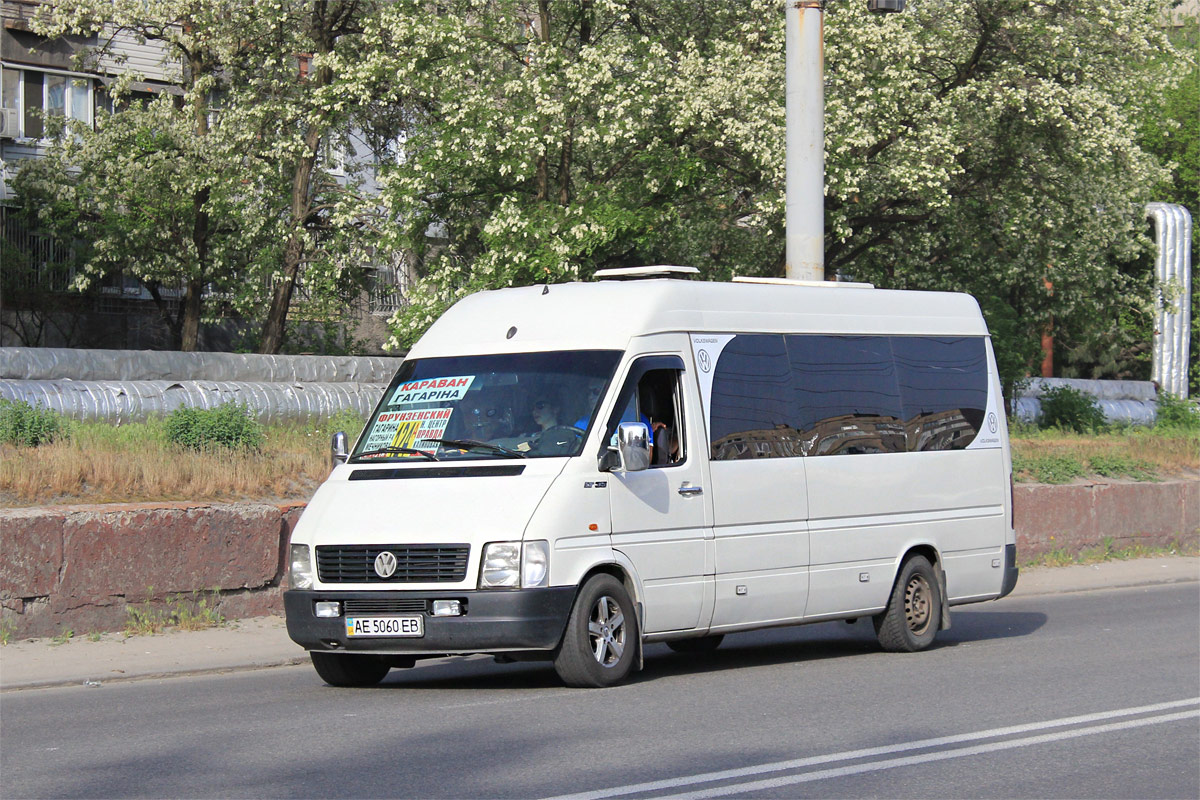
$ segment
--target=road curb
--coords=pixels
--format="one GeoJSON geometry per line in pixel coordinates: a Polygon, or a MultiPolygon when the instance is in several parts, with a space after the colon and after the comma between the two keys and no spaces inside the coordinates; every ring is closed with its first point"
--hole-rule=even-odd
{"type": "MultiPolygon", "coordinates": [[[[50,639],[19,641],[0,648],[0,693],[73,686],[100,686],[111,683],[181,677],[192,677],[308,664],[308,656],[288,637],[283,617],[260,617],[213,629],[121,638],[110,633],[100,642],[74,639],[65,644],[56,644],[50,639]]],[[[1200,583],[1200,557],[1171,556],[1060,567],[1024,568],[1013,595],[998,603],[1060,594],[1200,583]]]]}

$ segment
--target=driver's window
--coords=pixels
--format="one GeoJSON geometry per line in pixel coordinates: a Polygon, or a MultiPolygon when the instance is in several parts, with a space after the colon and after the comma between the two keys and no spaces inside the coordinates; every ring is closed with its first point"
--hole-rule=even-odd
{"type": "Polygon", "coordinates": [[[642,422],[650,428],[652,440],[651,467],[671,466],[685,460],[682,405],[679,390],[679,371],[671,369],[649,370],[640,380],[635,393],[621,415],[620,422],[642,422]]]}

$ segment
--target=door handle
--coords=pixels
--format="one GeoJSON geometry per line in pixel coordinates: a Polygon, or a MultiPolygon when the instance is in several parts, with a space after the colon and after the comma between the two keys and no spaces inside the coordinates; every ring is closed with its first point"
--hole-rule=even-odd
{"type": "Polygon", "coordinates": [[[678,493],[685,496],[690,495],[698,495],[703,493],[702,487],[698,486],[692,486],[684,484],[678,489],[678,493]]]}

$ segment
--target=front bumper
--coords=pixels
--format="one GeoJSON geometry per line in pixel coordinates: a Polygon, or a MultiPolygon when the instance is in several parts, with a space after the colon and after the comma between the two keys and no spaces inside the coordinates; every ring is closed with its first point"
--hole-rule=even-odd
{"type": "MultiPolygon", "coordinates": [[[[289,637],[307,650],[425,655],[538,650],[553,650],[560,641],[575,598],[575,586],[532,589],[444,592],[391,591],[375,592],[292,590],[283,593],[289,637]],[[387,601],[399,599],[424,602],[424,636],[418,638],[396,637],[346,637],[345,617],[317,618],[314,612],[315,602],[356,600],[387,601]],[[428,610],[434,599],[458,599],[464,603],[466,613],[460,616],[432,616],[428,610]]],[[[360,616],[393,616],[381,613],[360,616]]]]}

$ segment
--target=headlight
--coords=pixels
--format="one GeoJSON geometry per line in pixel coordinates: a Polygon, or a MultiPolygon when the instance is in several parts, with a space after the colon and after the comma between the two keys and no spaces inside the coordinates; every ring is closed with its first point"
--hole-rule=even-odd
{"type": "Polygon", "coordinates": [[[540,587],[547,585],[548,581],[548,561],[549,557],[548,542],[543,540],[524,542],[523,550],[521,586],[525,588],[540,587]]]}
{"type": "Polygon", "coordinates": [[[483,552],[480,579],[480,588],[496,588],[507,587],[514,588],[519,586],[521,546],[519,542],[500,542],[487,544],[483,552]]]}
{"type": "Polygon", "coordinates": [[[291,554],[289,574],[289,589],[311,589],[314,585],[314,576],[312,564],[311,550],[308,545],[300,544],[292,544],[290,550],[291,554]]]}
{"type": "Polygon", "coordinates": [[[549,550],[547,540],[526,542],[499,542],[487,544],[484,549],[480,573],[480,588],[529,588],[547,586],[549,570],[549,550]]]}

